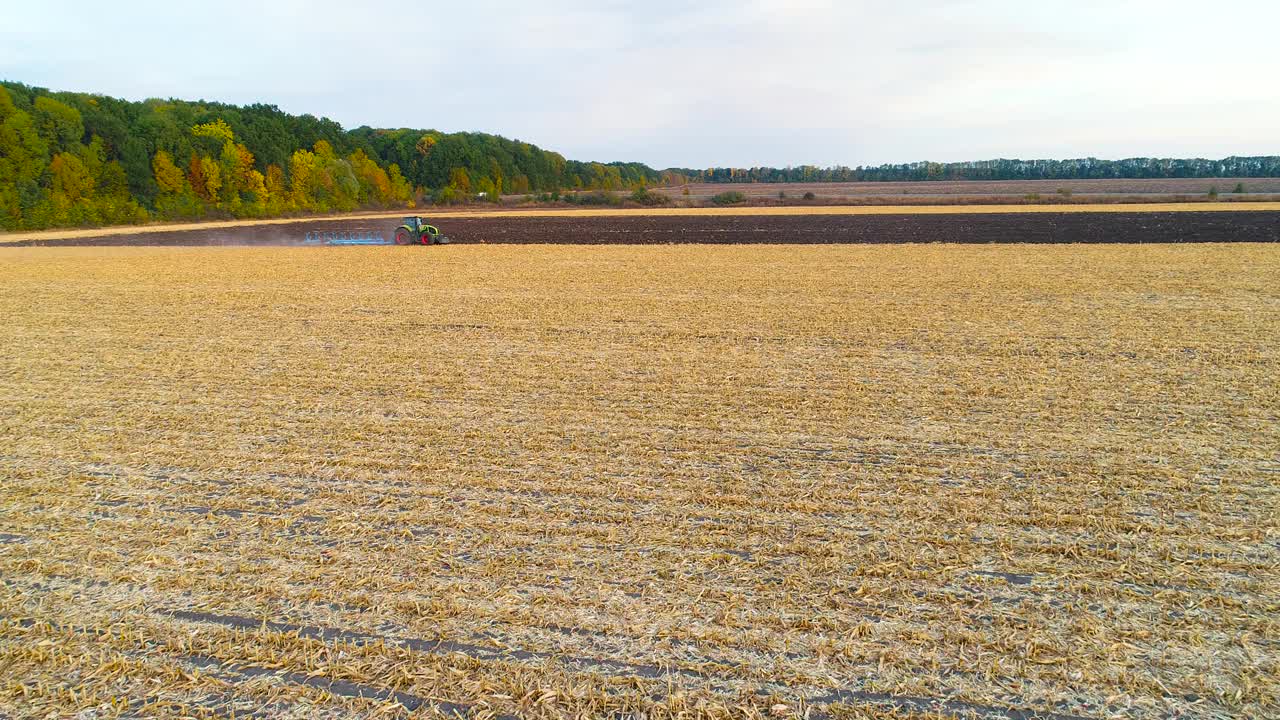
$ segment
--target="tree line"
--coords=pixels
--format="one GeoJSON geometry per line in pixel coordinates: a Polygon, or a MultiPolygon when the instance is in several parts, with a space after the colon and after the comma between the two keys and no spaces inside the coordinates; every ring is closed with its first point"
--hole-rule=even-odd
{"type": "Polygon", "coordinates": [[[927,162],[850,167],[843,166],[823,167],[804,165],[795,167],[711,168],[701,171],[684,171],[707,183],[889,182],[894,181],[964,181],[1103,179],[1217,178],[1226,177],[1256,178],[1280,176],[1280,156],[1250,156],[1219,159],[1132,158],[1120,160],[1108,160],[1093,158],[1054,160],[1032,160],[1004,159],[945,163],[927,162]]]}
{"type": "Polygon", "coordinates": [[[638,163],[594,163],[573,161],[528,143],[482,133],[445,133],[433,130],[357,128],[348,132],[331,119],[285,113],[273,105],[238,106],[213,102],[151,99],[132,101],[85,93],[57,92],[12,82],[0,82],[0,228],[18,229],[137,223],[153,219],[248,218],[372,208],[414,207],[419,202],[451,203],[510,194],[568,190],[623,190],[688,180],[638,163]]]}

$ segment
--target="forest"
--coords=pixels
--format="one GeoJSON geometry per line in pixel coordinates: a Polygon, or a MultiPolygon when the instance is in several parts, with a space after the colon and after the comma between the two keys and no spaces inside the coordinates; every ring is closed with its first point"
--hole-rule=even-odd
{"type": "Polygon", "coordinates": [[[85,93],[55,92],[11,82],[0,82],[0,227],[11,230],[224,217],[249,218],[374,208],[413,207],[424,201],[443,204],[497,198],[504,194],[580,189],[617,191],[684,180],[637,163],[577,162],[525,142],[482,133],[444,133],[433,130],[359,128],[348,131],[330,119],[288,114],[272,105],[237,106],[213,102],[152,99],[138,102],[85,93]]]}
{"type": "Polygon", "coordinates": [[[1208,177],[1280,177],[1280,157],[1234,157],[1221,160],[1140,158],[1124,160],[998,160],[942,164],[927,162],[869,167],[708,168],[656,170],[642,163],[575,161],[532,144],[491,134],[413,129],[344,128],[328,118],[289,114],[270,104],[239,106],[215,102],[151,99],[135,102],[89,93],[58,92],[14,82],[0,82],[0,228],[11,230],[229,217],[247,218],[495,200],[503,195],[581,190],[611,191],[700,182],[803,182],[1208,177]]]}

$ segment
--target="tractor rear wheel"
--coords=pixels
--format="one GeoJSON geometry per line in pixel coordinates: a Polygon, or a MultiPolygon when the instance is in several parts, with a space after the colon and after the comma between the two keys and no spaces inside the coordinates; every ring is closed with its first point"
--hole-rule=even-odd
{"type": "Polygon", "coordinates": [[[396,231],[395,238],[395,243],[398,245],[406,245],[411,244],[410,234],[405,229],[400,229],[396,231]]]}

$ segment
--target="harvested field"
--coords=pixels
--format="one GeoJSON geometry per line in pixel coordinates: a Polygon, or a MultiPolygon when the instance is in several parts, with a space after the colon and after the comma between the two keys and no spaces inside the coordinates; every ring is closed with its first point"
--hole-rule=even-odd
{"type": "MultiPolygon", "coordinates": [[[[770,212],[719,211],[502,214],[430,214],[431,219],[456,243],[649,244],[689,243],[706,244],[769,243],[797,244],[936,243],[1157,243],[1180,242],[1280,242],[1280,210],[1260,210],[1108,212],[968,212],[857,213],[820,211],[853,208],[783,208],[770,212]]],[[[364,217],[348,219],[323,219],[256,225],[95,235],[85,230],[68,237],[43,237],[11,245],[257,245],[298,244],[308,231],[379,232],[389,236],[398,221],[394,218],[364,217]]]]}
{"type": "Polygon", "coordinates": [[[1280,712],[1280,247],[1220,244],[1051,246],[766,246],[331,248],[0,248],[0,716],[318,718],[430,716],[561,718],[1265,718],[1280,712]]]}

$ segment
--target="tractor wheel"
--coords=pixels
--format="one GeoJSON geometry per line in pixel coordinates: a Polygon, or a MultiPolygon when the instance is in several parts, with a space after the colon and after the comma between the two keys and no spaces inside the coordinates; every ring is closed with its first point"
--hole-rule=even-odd
{"type": "Polygon", "coordinates": [[[411,244],[410,234],[405,229],[400,229],[396,231],[395,238],[395,243],[398,245],[406,245],[411,244]]]}
{"type": "Polygon", "coordinates": [[[420,238],[420,243],[423,245],[428,245],[428,246],[432,244],[432,236],[428,233],[423,233],[420,238]]]}

